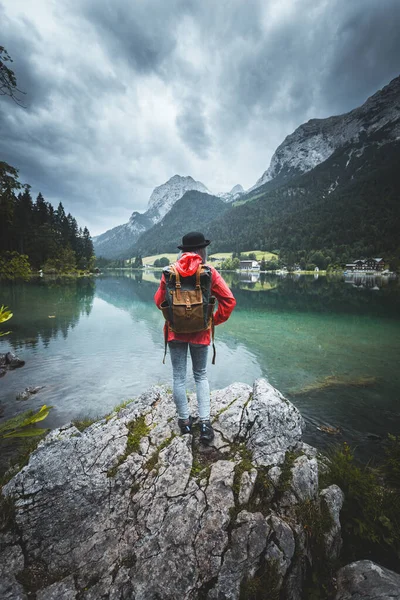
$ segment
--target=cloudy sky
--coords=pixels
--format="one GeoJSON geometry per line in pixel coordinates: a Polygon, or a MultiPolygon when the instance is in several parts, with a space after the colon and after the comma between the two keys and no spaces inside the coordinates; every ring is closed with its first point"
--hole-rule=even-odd
{"type": "Polygon", "coordinates": [[[19,169],[21,181],[31,184],[34,196],[40,191],[55,205],[59,202],[95,235],[126,221],[133,210],[145,211],[152,189],[175,174],[190,175],[205,184],[212,192],[228,191],[237,183],[250,188],[266,169],[275,149],[297,126],[311,118],[343,113],[357,106],[400,73],[400,0],[33,0],[0,0],[0,43],[10,53],[20,89],[26,92],[23,109],[4,97],[0,97],[0,158],[19,169]]]}

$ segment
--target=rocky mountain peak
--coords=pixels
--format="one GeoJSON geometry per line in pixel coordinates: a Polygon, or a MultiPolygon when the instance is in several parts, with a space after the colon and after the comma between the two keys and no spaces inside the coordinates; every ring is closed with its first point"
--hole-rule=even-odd
{"type": "Polygon", "coordinates": [[[188,191],[194,190],[205,193],[209,193],[207,188],[200,182],[196,181],[190,176],[181,176],[176,174],[167,181],[154,189],[149,200],[147,211],[143,213],[133,212],[128,222],[105,232],[94,239],[94,247],[97,255],[112,258],[116,258],[125,254],[128,259],[128,253],[141,234],[160,221],[176,202],[188,191]]]}
{"type": "Polygon", "coordinates": [[[283,181],[289,179],[294,175],[304,173],[312,169],[329,158],[335,150],[350,142],[362,142],[364,146],[376,143],[382,145],[398,139],[400,135],[400,75],[368,99],[362,106],[342,115],[329,117],[324,119],[312,119],[298,127],[292,134],[288,135],[272,156],[269,168],[249,191],[277,178],[283,181]]]}
{"type": "Polygon", "coordinates": [[[147,210],[151,212],[151,217],[155,223],[161,220],[166,213],[177,200],[183,196],[185,192],[192,190],[199,191],[205,193],[209,193],[208,189],[200,182],[196,181],[190,176],[181,176],[176,174],[165,183],[155,188],[150,197],[147,210]]]}
{"type": "Polygon", "coordinates": [[[231,189],[229,193],[235,195],[233,194],[241,193],[239,194],[244,193],[244,191],[243,187],[239,184],[237,184],[231,189]]]}
{"type": "Polygon", "coordinates": [[[240,184],[236,184],[230,191],[230,192],[221,193],[217,194],[217,196],[226,202],[232,202],[238,199],[241,195],[245,193],[244,189],[243,188],[240,184]]]}

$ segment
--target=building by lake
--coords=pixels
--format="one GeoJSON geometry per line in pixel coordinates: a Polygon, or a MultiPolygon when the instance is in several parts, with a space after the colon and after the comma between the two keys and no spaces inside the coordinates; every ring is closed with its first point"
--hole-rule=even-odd
{"type": "Polygon", "coordinates": [[[363,272],[368,271],[377,271],[379,272],[384,270],[386,266],[385,260],[382,258],[369,258],[365,259],[358,259],[351,263],[345,265],[346,271],[359,271],[363,272]]]}

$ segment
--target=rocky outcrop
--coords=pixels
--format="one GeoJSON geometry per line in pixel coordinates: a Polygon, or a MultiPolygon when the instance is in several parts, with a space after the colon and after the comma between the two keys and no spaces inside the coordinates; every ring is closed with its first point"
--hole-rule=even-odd
{"type": "Polygon", "coordinates": [[[390,570],[380,566],[369,560],[362,560],[350,564],[339,570],[337,580],[337,586],[338,590],[334,600],[377,600],[382,599],[400,600],[400,575],[390,570]]]}
{"type": "Polygon", "coordinates": [[[6,373],[7,370],[15,369],[21,367],[25,365],[25,361],[19,358],[12,352],[9,352],[5,354],[0,354],[0,377],[3,377],[6,373]]]}
{"type": "MultiPolygon", "coordinates": [[[[27,465],[3,489],[3,501],[10,507],[11,516],[0,537],[0,598],[26,599],[34,592],[38,600],[78,598],[82,600],[134,598],[138,600],[182,599],[235,600],[268,581],[269,589],[291,600],[300,599],[306,571],[313,559],[313,546],[327,554],[340,544],[340,526],[338,518],[342,499],[340,490],[334,486],[319,493],[316,450],[301,442],[303,420],[298,410],[265,380],[257,380],[252,388],[239,382],[212,394],[212,414],[216,434],[213,446],[202,447],[196,435],[179,436],[172,397],[165,388],[155,387],[116,413],[110,415],[81,432],[71,424],[51,432],[40,444],[27,465]],[[308,518],[324,522],[319,539],[311,539],[308,518]]],[[[192,415],[196,414],[195,402],[192,398],[192,415]]]]}

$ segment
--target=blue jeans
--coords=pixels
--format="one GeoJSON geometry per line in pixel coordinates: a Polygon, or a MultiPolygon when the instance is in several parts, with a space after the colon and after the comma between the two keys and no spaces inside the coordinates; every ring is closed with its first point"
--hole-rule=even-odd
{"type": "Polygon", "coordinates": [[[187,342],[171,341],[169,345],[171,360],[173,371],[173,395],[177,410],[179,419],[188,419],[189,415],[189,410],[186,392],[187,351],[189,346],[192,363],[193,372],[196,388],[199,417],[202,421],[210,419],[210,394],[209,385],[207,377],[207,365],[208,345],[193,344],[187,342]]]}

